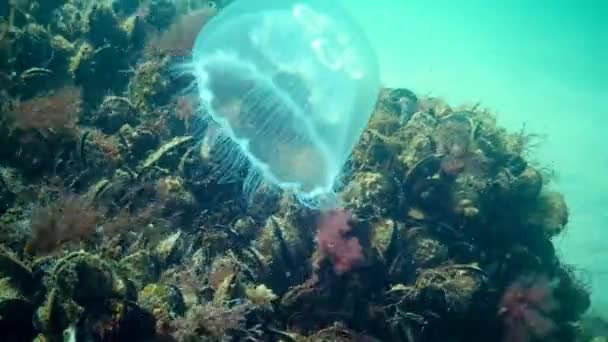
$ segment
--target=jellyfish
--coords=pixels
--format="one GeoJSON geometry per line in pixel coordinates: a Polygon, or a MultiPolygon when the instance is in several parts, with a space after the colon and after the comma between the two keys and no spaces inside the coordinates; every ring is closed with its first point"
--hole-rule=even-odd
{"type": "Polygon", "coordinates": [[[193,76],[201,109],[213,129],[213,149],[221,164],[220,174],[228,175],[245,164],[249,168],[244,183],[244,193],[249,197],[262,183],[293,192],[302,203],[311,206],[331,206],[335,198],[335,187],[343,168],[369,120],[380,90],[379,67],[375,53],[363,31],[345,9],[332,0],[237,0],[226,7],[201,30],[196,39],[187,69],[193,76]]]}

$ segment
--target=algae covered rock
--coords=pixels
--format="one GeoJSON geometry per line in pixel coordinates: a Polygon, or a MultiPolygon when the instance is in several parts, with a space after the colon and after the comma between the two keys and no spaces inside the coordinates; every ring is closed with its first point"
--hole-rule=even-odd
{"type": "MultiPolygon", "coordinates": [[[[477,105],[453,107],[438,98],[418,95],[407,89],[382,89],[376,108],[336,191],[340,207],[355,214],[356,220],[339,238],[357,242],[353,251],[323,240],[320,221],[325,212],[300,206],[287,193],[260,191],[246,203],[241,193],[241,174],[230,179],[233,183],[219,184],[213,128],[198,145],[197,94],[183,96],[178,90],[190,80],[171,77],[172,49],[189,40],[187,35],[163,35],[167,28],[198,24],[230,1],[193,0],[181,3],[167,0],[91,2],[54,0],[45,2],[10,1],[0,12],[9,22],[0,22],[0,110],[4,115],[34,96],[53,102],[59,87],[74,80],[85,104],[70,117],[70,139],[47,139],[64,128],[11,129],[9,121],[0,119],[0,160],[0,241],[14,250],[0,249],[0,340],[37,340],[88,339],[98,341],[211,340],[360,341],[500,341],[507,324],[498,312],[500,298],[520,275],[539,274],[551,279],[555,299],[559,304],[549,317],[559,341],[573,341],[578,320],[589,305],[588,289],[578,281],[578,275],[561,262],[550,240],[568,226],[568,208],[562,195],[546,188],[550,180],[542,167],[529,161],[529,134],[502,129],[491,112],[477,105]],[[49,257],[20,256],[32,229],[31,204],[52,186],[55,192],[86,192],[82,199],[102,208],[94,237],[83,252],[58,251],[49,257]],[[328,255],[342,256],[356,253],[357,267],[337,272],[328,255]],[[145,41],[150,33],[163,34],[159,41],[145,41]]],[[[584,342],[606,334],[588,334],[584,342]]]]}
{"type": "Polygon", "coordinates": [[[395,89],[383,89],[381,92],[377,110],[383,112],[388,112],[398,117],[401,124],[406,123],[418,108],[418,97],[411,91],[407,89],[397,88],[395,89]]]}
{"type": "Polygon", "coordinates": [[[157,183],[156,187],[158,196],[163,206],[163,211],[170,215],[177,212],[181,213],[183,217],[193,214],[197,207],[195,199],[192,193],[185,187],[183,178],[176,176],[169,176],[160,179],[157,183]]]}
{"type": "Polygon", "coordinates": [[[58,334],[69,326],[75,324],[85,317],[94,316],[107,311],[106,301],[110,299],[119,299],[124,301],[135,300],[136,295],[134,287],[130,280],[120,276],[116,273],[117,265],[98,256],[84,252],[74,252],[56,261],[50,272],[46,277],[45,281],[48,291],[44,303],[37,309],[36,318],[37,324],[42,330],[51,334],[58,334]]]}
{"type": "Polygon", "coordinates": [[[11,190],[8,183],[4,179],[3,173],[4,169],[0,169],[0,215],[4,214],[11,206],[15,199],[15,194],[11,190]]]}
{"type": "Polygon", "coordinates": [[[254,305],[262,307],[269,307],[273,301],[279,298],[274,294],[272,290],[267,287],[263,284],[260,285],[248,287],[245,290],[246,297],[251,301],[254,305]]]}
{"type": "Polygon", "coordinates": [[[435,267],[445,263],[448,258],[448,246],[444,243],[435,237],[427,230],[423,228],[413,228],[405,233],[408,244],[408,258],[415,269],[435,267]]]}
{"type": "Polygon", "coordinates": [[[73,75],[75,83],[82,86],[83,92],[83,97],[85,101],[91,104],[99,104],[107,94],[109,90],[115,93],[121,93],[126,86],[128,78],[124,73],[118,73],[117,70],[128,70],[128,65],[124,51],[117,46],[113,46],[108,44],[97,47],[88,42],[83,42],[77,49],[76,54],[71,58],[69,70],[73,75]]]}
{"type": "Polygon", "coordinates": [[[161,264],[165,266],[178,260],[182,257],[180,255],[184,241],[185,236],[181,231],[177,231],[159,242],[155,249],[155,254],[161,264]]]}
{"type": "Polygon", "coordinates": [[[25,26],[18,36],[14,43],[17,48],[14,51],[16,59],[18,63],[17,67],[19,71],[24,71],[30,68],[37,67],[44,65],[49,61],[53,53],[53,50],[51,44],[51,36],[44,26],[32,23],[25,26]]]}
{"type": "Polygon", "coordinates": [[[406,169],[410,169],[418,162],[426,157],[435,153],[435,144],[432,137],[437,121],[435,117],[425,112],[416,112],[409,120],[399,135],[408,142],[405,148],[400,153],[398,158],[404,167],[406,169]]]}
{"type": "Polygon", "coordinates": [[[515,180],[514,190],[523,200],[528,201],[532,201],[536,199],[540,194],[543,186],[543,179],[542,175],[540,171],[532,167],[527,166],[521,174],[519,174],[515,180]]]}
{"type": "MultiPolygon", "coordinates": [[[[421,271],[413,285],[406,286],[401,284],[394,285],[387,293],[390,302],[397,302],[399,307],[410,312],[432,312],[443,317],[449,317],[453,319],[463,319],[477,305],[475,302],[476,296],[483,293],[486,276],[477,265],[451,265],[449,266],[425,269],[421,271]]],[[[419,317],[424,320],[424,315],[419,317]]]]}
{"type": "Polygon", "coordinates": [[[34,299],[33,295],[37,285],[31,271],[28,266],[19,261],[16,256],[2,246],[0,247],[0,336],[17,340],[25,340],[32,337],[33,332],[32,317],[34,310],[34,299]]]}
{"type": "Polygon", "coordinates": [[[343,193],[343,198],[347,207],[351,208],[359,215],[366,217],[374,216],[379,217],[395,207],[394,194],[395,188],[390,179],[384,174],[376,172],[358,172],[347,186],[343,193]]]}
{"type": "Polygon", "coordinates": [[[177,287],[159,284],[149,284],[140,291],[138,295],[138,304],[158,317],[170,317],[174,318],[185,313],[185,304],[181,293],[177,287]]]}
{"type": "Polygon", "coordinates": [[[371,236],[370,239],[370,244],[373,250],[377,252],[381,258],[386,260],[391,249],[396,243],[398,231],[397,223],[393,220],[389,219],[384,219],[372,223],[370,231],[371,236]]]}
{"type": "Polygon", "coordinates": [[[135,161],[141,159],[144,155],[158,146],[159,142],[159,138],[158,134],[149,129],[142,127],[135,128],[127,124],[121,126],[118,133],[124,140],[122,141],[126,144],[129,151],[130,160],[135,161]]]}
{"type": "Polygon", "coordinates": [[[93,122],[97,125],[101,127],[103,132],[107,134],[112,134],[117,132],[123,125],[128,124],[132,125],[136,124],[138,120],[135,108],[127,98],[115,96],[106,96],[94,115],[93,122]]]}
{"type": "Polygon", "coordinates": [[[166,74],[166,70],[168,63],[168,59],[154,59],[139,65],[135,71],[128,88],[129,98],[137,110],[143,112],[148,111],[156,104],[161,104],[168,101],[167,92],[171,86],[170,79],[166,74]]]}
{"type": "Polygon", "coordinates": [[[171,1],[167,0],[152,0],[149,5],[149,14],[146,18],[147,22],[153,26],[160,30],[167,28],[171,23],[175,17],[177,13],[177,9],[175,4],[171,1]]]}
{"type": "Polygon", "coordinates": [[[312,253],[312,231],[301,228],[294,223],[289,216],[283,217],[272,216],[266,221],[266,225],[261,232],[260,236],[252,242],[251,257],[255,261],[254,265],[258,265],[260,277],[270,284],[273,290],[282,293],[290,283],[292,284],[300,279],[305,271],[300,261],[308,259],[312,253]]]}
{"type": "Polygon", "coordinates": [[[551,237],[555,236],[561,233],[568,223],[569,214],[567,205],[563,196],[561,193],[551,191],[547,191],[542,193],[532,205],[532,207],[526,221],[529,225],[540,228],[546,236],[551,237]]]}
{"type": "Polygon", "coordinates": [[[124,271],[135,284],[136,288],[140,289],[146,285],[157,281],[160,274],[160,268],[159,261],[155,255],[146,250],[139,250],[126,256],[120,260],[120,264],[124,271]]]}
{"type": "Polygon", "coordinates": [[[88,15],[88,33],[87,31],[88,40],[96,47],[100,47],[109,44],[124,49],[127,45],[127,34],[120,26],[119,21],[111,7],[104,4],[95,4],[88,15]]]}

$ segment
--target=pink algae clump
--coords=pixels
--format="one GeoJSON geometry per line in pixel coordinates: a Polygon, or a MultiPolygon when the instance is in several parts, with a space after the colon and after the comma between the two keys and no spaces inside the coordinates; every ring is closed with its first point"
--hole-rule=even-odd
{"type": "Polygon", "coordinates": [[[502,318],[506,329],[503,342],[524,342],[529,341],[531,336],[538,338],[543,338],[549,335],[555,328],[555,324],[551,318],[546,316],[556,309],[557,305],[553,297],[551,284],[548,278],[544,276],[536,276],[519,279],[509,286],[503,295],[499,308],[499,314],[502,318]]]}
{"type": "Polygon", "coordinates": [[[360,264],[363,260],[362,248],[357,237],[349,236],[351,229],[349,222],[352,218],[350,211],[343,209],[336,209],[328,212],[323,215],[320,220],[317,227],[318,229],[316,238],[318,246],[319,260],[329,259],[332,263],[336,274],[342,274],[348,271],[354,266],[360,264]]]}

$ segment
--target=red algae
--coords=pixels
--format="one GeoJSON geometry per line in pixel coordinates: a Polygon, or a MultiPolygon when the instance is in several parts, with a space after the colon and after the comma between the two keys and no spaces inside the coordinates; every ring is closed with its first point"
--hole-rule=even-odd
{"type": "Polygon", "coordinates": [[[329,259],[333,264],[335,273],[339,275],[345,273],[363,261],[363,257],[362,248],[357,237],[347,236],[351,230],[349,222],[352,217],[350,211],[343,209],[337,209],[324,214],[318,225],[317,240],[320,260],[329,259]]]}
{"type": "Polygon", "coordinates": [[[18,103],[12,113],[15,127],[26,130],[31,129],[38,131],[45,137],[54,133],[75,134],[77,130],[77,124],[81,101],[81,90],[77,87],[67,86],[45,96],[40,96],[18,103]]]}
{"type": "Polygon", "coordinates": [[[524,342],[529,341],[532,336],[539,338],[543,338],[549,335],[555,328],[555,324],[551,318],[546,316],[556,309],[556,303],[553,297],[551,285],[548,278],[544,276],[538,276],[531,278],[523,278],[516,281],[507,288],[501,300],[499,308],[499,314],[503,319],[506,329],[503,342],[524,342]]]}

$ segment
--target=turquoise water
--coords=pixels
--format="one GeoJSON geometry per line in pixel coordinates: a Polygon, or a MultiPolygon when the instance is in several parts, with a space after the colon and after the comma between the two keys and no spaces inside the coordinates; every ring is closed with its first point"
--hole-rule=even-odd
{"type": "Polygon", "coordinates": [[[518,1],[406,1],[394,0],[356,1],[348,0],[348,6],[365,27],[378,51],[383,69],[383,80],[386,85],[406,87],[422,93],[427,92],[446,99],[450,103],[470,103],[478,100],[498,113],[499,122],[511,130],[518,130],[525,124],[526,130],[543,135],[544,139],[534,154],[534,160],[554,168],[556,174],[554,187],[565,193],[571,212],[569,228],[555,241],[565,262],[576,265],[593,287],[593,308],[608,317],[608,290],[608,263],[608,145],[606,141],[608,126],[608,15],[608,2],[600,0],[518,1]]]}

